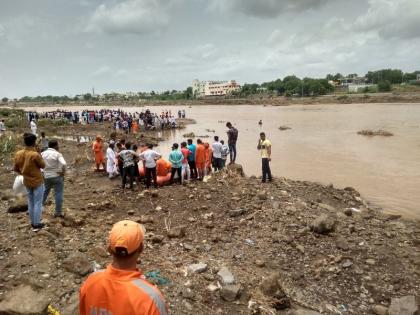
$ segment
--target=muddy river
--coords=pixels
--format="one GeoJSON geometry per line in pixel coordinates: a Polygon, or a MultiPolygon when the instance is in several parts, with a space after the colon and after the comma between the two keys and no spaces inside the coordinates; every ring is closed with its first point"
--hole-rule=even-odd
{"type": "MultiPolygon", "coordinates": [[[[256,148],[259,132],[264,131],[273,144],[271,169],[274,175],[296,179],[320,182],[342,188],[351,186],[359,190],[366,199],[388,211],[420,219],[420,104],[346,104],[344,105],[297,105],[280,107],[262,106],[192,106],[170,106],[164,107],[176,114],[179,109],[186,109],[187,118],[193,118],[198,122],[182,130],[164,131],[161,135],[167,139],[157,148],[167,157],[172,143],[184,141],[183,134],[191,132],[201,136],[211,136],[205,140],[211,142],[215,134],[227,140],[225,122],[230,121],[239,129],[239,137],[237,146],[238,154],[237,162],[242,164],[247,175],[259,175],[261,170],[259,153],[256,148]],[[368,137],[356,134],[361,129],[384,129],[393,133],[393,137],[368,137]],[[287,126],[292,128],[284,131],[279,130],[279,126],[287,126]],[[257,123],[262,119],[262,127],[257,123]]],[[[152,111],[160,113],[163,107],[154,107],[152,111]]],[[[141,109],[123,108],[132,111],[141,109]]]]}

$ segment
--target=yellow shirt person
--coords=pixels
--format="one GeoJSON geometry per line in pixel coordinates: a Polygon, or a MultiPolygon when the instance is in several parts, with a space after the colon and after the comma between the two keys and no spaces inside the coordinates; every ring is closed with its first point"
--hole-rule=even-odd
{"type": "Polygon", "coordinates": [[[260,135],[260,140],[259,138],[257,149],[260,150],[261,154],[262,162],[262,182],[265,183],[268,177],[268,181],[272,182],[272,176],[270,168],[271,154],[272,145],[270,141],[266,138],[265,132],[261,132],[260,135]]]}

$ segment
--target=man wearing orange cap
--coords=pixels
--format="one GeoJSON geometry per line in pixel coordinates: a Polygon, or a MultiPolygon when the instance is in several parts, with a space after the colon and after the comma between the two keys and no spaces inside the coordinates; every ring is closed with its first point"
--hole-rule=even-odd
{"type": "Polygon", "coordinates": [[[95,158],[96,167],[96,171],[99,171],[100,165],[102,165],[104,170],[106,170],[105,161],[103,151],[102,140],[101,136],[98,135],[96,138],[95,142],[93,143],[92,150],[94,154],[95,158]]]}
{"type": "Polygon", "coordinates": [[[112,254],[113,259],[112,263],[108,265],[107,269],[91,274],[82,286],[80,290],[80,300],[79,309],[80,315],[102,314],[123,315],[167,315],[168,311],[167,306],[163,297],[159,290],[153,285],[146,281],[142,273],[136,266],[137,261],[144,248],[144,238],[145,230],[143,226],[133,221],[126,220],[118,222],[114,225],[109,235],[108,251],[112,254]]]}

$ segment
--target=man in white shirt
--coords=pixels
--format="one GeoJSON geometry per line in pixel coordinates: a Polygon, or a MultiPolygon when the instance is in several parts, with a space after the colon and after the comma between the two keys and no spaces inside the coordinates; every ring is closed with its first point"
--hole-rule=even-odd
{"type": "Polygon", "coordinates": [[[146,187],[150,189],[151,179],[153,175],[153,179],[155,188],[157,188],[158,187],[157,182],[156,161],[157,159],[162,158],[160,154],[153,150],[153,145],[151,144],[147,144],[148,149],[143,152],[139,156],[141,160],[145,161],[145,167],[146,187]]]}
{"type": "Polygon", "coordinates": [[[114,150],[115,144],[112,140],[109,145],[106,151],[107,166],[106,164],[107,169],[106,170],[108,174],[110,179],[114,178],[117,174],[116,155],[115,151],[114,150]]]}
{"type": "Polygon", "coordinates": [[[31,120],[30,125],[30,129],[31,127],[32,134],[37,135],[37,126],[34,120],[31,120]]]}
{"type": "Polygon", "coordinates": [[[43,200],[43,204],[45,205],[47,198],[52,187],[54,189],[55,197],[55,212],[54,217],[58,217],[62,218],[64,217],[62,209],[63,200],[64,184],[64,177],[66,166],[66,162],[63,157],[63,155],[59,152],[59,148],[57,140],[49,140],[49,148],[41,154],[42,158],[43,158],[46,165],[44,169],[44,184],[45,186],[43,200]]]}
{"type": "Polygon", "coordinates": [[[219,141],[219,137],[215,135],[214,140],[215,141],[212,145],[213,159],[213,163],[214,171],[221,170],[222,168],[222,151],[223,147],[221,143],[219,141]]]}
{"type": "Polygon", "coordinates": [[[4,121],[2,120],[0,120],[0,136],[4,133],[6,129],[5,126],[4,121]]]}

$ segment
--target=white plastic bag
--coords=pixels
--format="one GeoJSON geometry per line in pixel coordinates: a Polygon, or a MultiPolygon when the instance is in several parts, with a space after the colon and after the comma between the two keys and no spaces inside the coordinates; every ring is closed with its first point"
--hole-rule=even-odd
{"type": "Polygon", "coordinates": [[[22,195],[26,195],[27,193],[26,187],[25,186],[23,182],[23,176],[21,175],[17,175],[19,176],[16,176],[13,186],[13,190],[16,195],[20,194],[22,195]]]}

